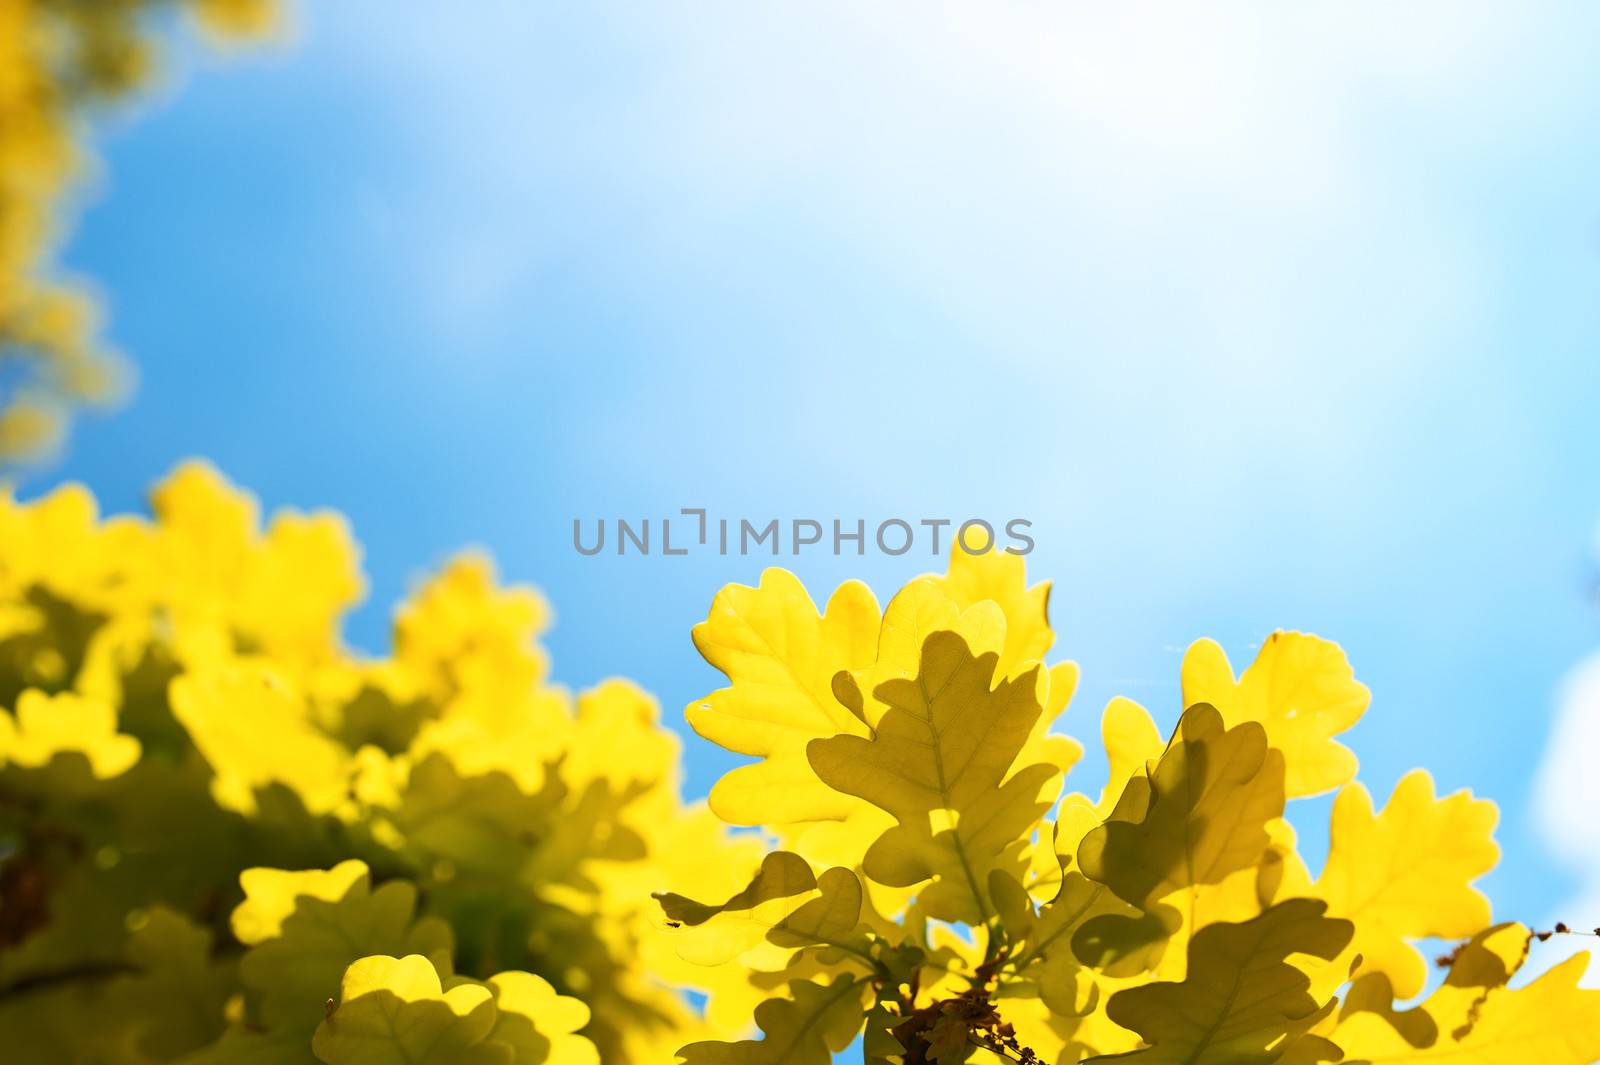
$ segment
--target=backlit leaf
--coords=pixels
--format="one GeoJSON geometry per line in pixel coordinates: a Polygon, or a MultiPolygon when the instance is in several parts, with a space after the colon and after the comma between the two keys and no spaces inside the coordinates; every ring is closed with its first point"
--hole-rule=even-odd
{"type": "Polygon", "coordinates": [[[761,761],[731,771],[714,785],[709,800],[714,811],[734,824],[765,824],[844,818],[855,803],[819,782],[806,759],[806,745],[813,739],[844,733],[865,734],[866,726],[835,699],[831,686],[836,673],[870,664],[875,656],[880,618],[876,602],[867,586],[855,581],[840,586],[820,616],[799,580],[785,570],[768,569],[757,588],[731,584],[718,593],[707,619],[692,630],[695,645],[708,662],[729,676],[730,685],[690,705],[685,712],[691,725],[701,736],[738,753],[757,756],[761,761]]]}
{"type": "Polygon", "coordinates": [[[897,822],[867,853],[864,868],[871,878],[893,886],[908,886],[936,876],[940,882],[922,893],[921,902],[931,916],[982,922],[992,913],[985,886],[990,869],[1014,863],[1031,829],[1049,804],[1038,800],[1045,782],[1057,776],[1053,767],[1042,763],[1007,778],[1041,711],[1042,671],[1036,667],[1014,680],[995,678],[996,653],[975,656],[960,635],[937,631],[926,641],[917,678],[886,681],[875,694],[889,706],[872,738],[841,736],[813,741],[808,750],[816,774],[832,788],[865,799],[895,817],[897,822]]]}
{"type": "Polygon", "coordinates": [[[517,1059],[510,1044],[487,1040],[498,1016],[492,990],[482,985],[467,983],[444,991],[432,963],[417,954],[399,958],[380,956],[364,958],[350,965],[342,979],[337,1007],[317,1026],[312,1045],[317,1058],[328,1065],[510,1065],[517,1059]]]}
{"type": "Polygon", "coordinates": [[[1341,791],[1333,807],[1328,862],[1311,890],[1329,903],[1330,913],[1356,922],[1357,932],[1350,949],[1364,958],[1363,971],[1386,973],[1400,998],[1409,998],[1421,991],[1426,974],[1425,959],[1409,942],[1426,937],[1458,938],[1474,934],[1491,922],[1490,903],[1471,883],[1496,865],[1500,851],[1491,836],[1499,815],[1494,804],[1462,792],[1436,799],[1431,776],[1419,770],[1402,778],[1382,812],[1374,815],[1371,797],[1364,787],[1354,783],[1341,791]]]}
{"type": "Polygon", "coordinates": [[[1280,903],[1247,923],[1217,923],[1200,930],[1189,943],[1188,975],[1182,983],[1160,982],[1117,992],[1107,1006],[1112,1020],[1139,1033],[1148,1045],[1143,1049],[1102,1059],[1152,1065],[1264,1065],[1281,1060],[1296,1040],[1317,1038],[1303,1035],[1327,1006],[1310,995],[1311,980],[1289,960],[1295,955],[1306,954],[1330,960],[1338,956],[1352,937],[1350,923],[1326,917],[1323,903],[1301,899],[1280,903]]]}
{"type": "Polygon", "coordinates": [[[1332,738],[1356,724],[1370,702],[1370,691],[1356,680],[1343,650],[1336,644],[1308,634],[1278,631],[1270,635],[1252,664],[1236,679],[1223,649],[1214,641],[1202,639],[1190,646],[1182,665],[1184,706],[1205,702],[1217,708],[1229,726],[1252,720],[1265,727],[1270,744],[1284,753],[1288,767],[1285,787],[1290,798],[1321,793],[1343,785],[1355,776],[1357,764],[1353,753],[1332,738]]]}
{"type": "Polygon", "coordinates": [[[270,1029],[310,1032],[322,1018],[322,1003],[334,995],[347,968],[362,957],[383,954],[428,956],[436,964],[449,964],[453,942],[449,927],[435,918],[416,919],[418,894],[414,884],[391,880],[373,891],[365,864],[349,860],[328,871],[246,870],[240,878],[247,898],[233,913],[232,922],[237,938],[251,946],[240,964],[241,980],[257,997],[259,1020],[270,1029]]]}
{"type": "Polygon", "coordinates": [[[93,777],[101,780],[117,776],[131,767],[138,760],[142,746],[136,738],[118,732],[116,708],[100,699],[68,692],[52,695],[33,689],[23,691],[17,699],[14,717],[0,708],[0,767],[6,763],[38,769],[48,765],[60,753],[75,752],[84,758],[93,777]]]}
{"type": "Polygon", "coordinates": [[[1344,1049],[1346,1062],[1391,1065],[1409,1063],[1451,1065],[1590,1065],[1600,1058],[1600,990],[1579,987],[1589,960],[1586,952],[1575,955],[1525,986],[1507,987],[1525,958],[1529,935],[1525,927],[1504,924],[1481,933],[1458,952],[1445,983],[1413,1011],[1396,1011],[1383,1001],[1383,986],[1371,984],[1366,1002],[1352,990],[1331,1037],[1344,1049]]]}
{"type": "Polygon", "coordinates": [[[1074,938],[1078,951],[1106,958],[1120,955],[1183,927],[1195,931],[1195,889],[1222,883],[1228,876],[1253,867],[1271,845],[1268,825],[1284,811],[1282,754],[1267,746],[1264,730],[1252,722],[1226,729],[1216,710],[1201,703],[1186,711],[1168,748],[1155,765],[1131,778],[1106,823],[1085,835],[1077,854],[1079,868],[1090,878],[1109,887],[1118,897],[1144,913],[1136,919],[1113,915],[1098,918],[1074,938]]]}
{"type": "Polygon", "coordinates": [[[865,1019],[861,999],[866,986],[855,977],[840,975],[830,983],[795,981],[789,985],[789,997],[765,1000],[754,1013],[764,1038],[733,1043],[708,1041],[690,1044],[678,1050],[680,1065],[831,1065],[833,1054],[846,1048],[861,1029],[865,1019]]]}
{"type": "Polygon", "coordinates": [[[219,803],[247,815],[257,810],[257,789],[276,783],[289,787],[311,813],[330,813],[347,797],[349,782],[348,755],[336,742],[319,732],[308,718],[303,700],[284,677],[263,663],[243,661],[218,663],[201,673],[183,675],[172,684],[172,709],[216,774],[213,789],[219,803]]]}

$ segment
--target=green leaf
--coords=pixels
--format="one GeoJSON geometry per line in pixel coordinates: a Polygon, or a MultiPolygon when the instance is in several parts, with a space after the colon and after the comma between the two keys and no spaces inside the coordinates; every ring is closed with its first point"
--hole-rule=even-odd
{"type": "MultiPolygon", "coordinates": [[[[1326,904],[1316,900],[1294,899],[1278,904],[1247,923],[1217,923],[1201,929],[1189,942],[1187,977],[1181,982],[1159,982],[1121,991],[1111,997],[1107,1008],[1110,1019],[1140,1035],[1148,1045],[1143,1050],[1091,1059],[1097,1061],[1124,1061],[1141,1065],[1265,1065],[1282,1060],[1295,1044],[1306,1039],[1312,1049],[1324,1042],[1304,1033],[1332,1007],[1310,995],[1311,980],[1287,959],[1301,953],[1332,961],[1351,940],[1354,930],[1350,922],[1326,917],[1326,904]]],[[[1295,1051],[1297,1061],[1318,1060],[1301,1049],[1295,1051]]]]}
{"type": "Polygon", "coordinates": [[[521,875],[531,861],[531,851],[566,797],[564,787],[550,779],[537,794],[527,794],[512,777],[502,772],[471,774],[460,771],[447,756],[435,751],[423,757],[411,770],[398,807],[393,813],[394,825],[420,865],[440,860],[449,862],[458,876],[512,881],[521,875]]]}
{"type": "Polygon", "coordinates": [[[126,955],[139,974],[119,980],[108,989],[110,1012],[139,1017],[137,1043],[141,1051],[156,1060],[166,1060],[204,1045],[220,1034],[232,968],[213,962],[211,933],[180,914],[158,907],[146,915],[129,937],[126,955]]]}

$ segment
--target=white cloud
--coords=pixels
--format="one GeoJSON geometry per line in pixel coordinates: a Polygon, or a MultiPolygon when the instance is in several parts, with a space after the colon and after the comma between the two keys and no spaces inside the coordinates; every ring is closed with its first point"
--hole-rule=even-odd
{"type": "MultiPolygon", "coordinates": [[[[1566,679],[1559,694],[1557,711],[1544,759],[1536,779],[1535,812],[1541,833],[1556,859],[1577,874],[1581,882],[1576,894],[1558,907],[1551,920],[1562,920],[1576,928],[1600,928],[1600,653],[1596,653],[1577,666],[1566,679]]],[[[1600,985],[1600,967],[1591,967],[1589,983],[1600,985]]],[[[1570,945],[1560,953],[1570,953],[1570,945]]]]}

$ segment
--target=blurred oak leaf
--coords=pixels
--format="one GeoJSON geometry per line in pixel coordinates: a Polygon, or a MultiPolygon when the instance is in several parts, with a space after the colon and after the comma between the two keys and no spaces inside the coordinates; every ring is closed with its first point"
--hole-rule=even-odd
{"type": "Polygon", "coordinates": [[[290,871],[264,868],[247,869],[240,878],[246,899],[232,913],[233,934],[250,948],[240,963],[240,979],[253,996],[252,1011],[259,1022],[273,1031],[296,1030],[308,1036],[323,1016],[322,1003],[335,994],[345,970],[358,959],[377,954],[424,955],[437,967],[449,967],[454,939],[447,924],[435,918],[417,919],[418,891],[412,883],[395,879],[373,889],[366,864],[352,859],[327,870],[290,871]]]}
{"type": "Polygon", "coordinates": [[[347,751],[312,725],[301,697],[266,663],[243,660],[219,662],[202,671],[187,674],[172,682],[171,708],[215,773],[213,790],[219,804],[247,815],[257,812],[257,790],[273,783],[287,787],[312,814],[331,813],[349,795],[351,770],[347,751]]]}
{"type": "Polygon", "coordinates": [[[312,1042],[313,1052],[327,1065],[514,1065],[517,1051],[509,1044],[488,1038],[498,1019],[493,990],[479,983],[462,983],[445,992],[433,964],[419,954],[400,957],[377,956],[362,958],[349,966],[341,981],[337,1006],[317,1027],[312,1042]]]}
{"type": "Polygon", "coordinates": [[[19,695],[14,716],[0,709],[0,766],[7,762],[23,767],[43,768],[59,755],[70,752],[83,756],[93,777],[102,781],[124,773],[138,761],[142,746],[135,737],[119,733],[116,708],[102,699],[65,692],[52,695],[30,688],[19,695]]]}
{"type": "Polygon", "coordinates": [[[589,1023],[590,1010],[578,999],[558,994],[548,981],[527,972],[509,971],[490,977],[487,983],[494,994],[497,1011],[495,1023],[488,1034],[488,1041],[502,1043],[513,1048],[513,1065],[599,1065],[600,1059],[595,1044],[577,1033],[589,1023]]]}
{"type": "Polygon", "coordinates": [[[176,8],[194,16],[212,39],[229,42],[260,36],[276,24],[279,7],[275,0],[124,0],[114,3],[59,3],[48,0],[8,0],[0,5],[0,257],[0,358],[10,370],[0,396],[0,462],[27,461],[51,450],[64,435],[66,422],[78,407],[106,405],[125,390],[123,359],[102,339],[97,302],[85,288],[61,278],[52,261],[59,242],[58,212],[85,166],[78,140],[86,116],[147,86],[157,65],[155,36],[171,23],[160,16],[176,8]]]}

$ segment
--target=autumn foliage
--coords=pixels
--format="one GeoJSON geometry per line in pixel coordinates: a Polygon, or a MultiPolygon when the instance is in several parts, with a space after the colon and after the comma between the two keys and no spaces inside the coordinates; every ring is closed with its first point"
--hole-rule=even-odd
{"type": "MultiPolygon", "coordinates": [[[[72,485],[25,504],[0,494],[0,1062],[22,1065],[825,1065],[854,1044],[867,1065],[1015,1063],[1582,1065],[1600,1061],[1600,990],[1583,990],[1584,952],[1538,975],[1523,971],[1534,932],[1495,917],[1475,882],[1497,864],[1495,806],[1464,791],[1440,797],[1426,771],[1407,774],[1379,807],[1341,741],[1370,700],[1339,646],[1307,633],[1273,632],[1241,673],[1216,643],[1200,639],[1184,655],[1171,735],[1131,699],[1112,699],[1099,720],[1108,781],[1096,796],[1068,790],[1083,747],[1057,730],[1079,680],[1074,663],[1053,660],[1048,584],[1027,585],[1019,556],[955,553],[945,574],[913,579],[882,607],[864,583],[842,584],[819,610],[796,576],[778,569],[718,593],[692,640],[729,684],[686,707],[687,724],[705,740],[751,760],[721,777],[704,804],[680,796],[680,743],[647,694],[621,679],[576,694],[553,684],[539,640],[550,612],[532,589],[500,586],[484,557],[455,558],[396,609],[389,652],[365,656],[343,642],[341,619],[364,595],[357,548],[337,515],[278,514],[263,528],[255,501],[195,463],[154,490],[150,516],[101,517],[88,490],[72,485]],[[1329,854],[1315,875],[1296,851],[1294,801],[1333,792],[1329,854]],[[1418,945],[1423,940],[1448,941],[1436,971],[1418,945]]],[[[55,267],[62,211],[87,166],[77,135],[93,114],[148,84],[160,20],[180,11],[228,40],[260,35],[277,18],[274,0],[0,0],[0,423],[0,463],[48,450],[75,408],[116,395],[120,362],[100,335],[95,300],[55,267]]]]}
{"type": "Polygon", "coordinates": [[[273,27],[279,7],[273,0],[0,0],[0,364],[9,368],[0,388],[0,464],[36,454],[55,444],[75,408],[114,398],[123,372],[121,360],[100,335],[98,305],[83,285],[63,276],[54,261],[64,211],[81,185],[90,159],[78,141],[83,127],[108,107],[136,96],[155,76],[161,20],[174,13],[188,14],[214,39],[233,41],[256,37],[273,27]]]}
{"type": "Polygon", "coordinates": [[[337,516],[280,514],[261,530],[255,504],[202,465],[189,465],[154,491],[153,518],[98,518],[92,496],[74,485],[25,505],[0,497],[0,914],[0,1059],[10,1064],[513,1062],[523,1065],[666,1061],[681,1042],[733,1029],[708,1026],[676,990],[690,972],[656,932],[650,889],[666,881],[720,890],[727,867],[748,870],[759,857],[753,840],[736,845],[703,806],[684,806],[676,782],[679,746],[645,693],[620,679],[575,695],[551,685],[537,635],[549,621],[545,603],[529,589],[498,587],[486,560],[464,556],[427,581],[395,615],[392,655],[364,658],[341,644],[340,617],[362,594],[357,550],[337,516]]]}
{"type": "Polygon", "coordinates": [[[1336,738],[1362,716],[1370,698],[1337,645],[1309,634],[1274,632],[1241,675],[1214,641],[1195,642],[1181,662],[1183,714],[1169,738],[1138,703],[1114,698],[1101,718],[1110,781],[1098,796],[1062,793],[1081,747],[1052,729],[1070,702],[1079,672],[1071,662],[1049,664],[1048,585],[1026,586],[1020,557],[955,555],[948,574],[911,581],[881,610],[863,584],[842,585],[820,613],[792,574],[768,570],[758,587],[726,587],[693,637],[730,685],[689,706],[688,721],[703,737],[756,760],[722,777],[710,795],[711,808],[731,824],[763,826],[778,846],[738,892],[704,901],[664,892],[659,901],[686,959],[743,970],[773,994],[755,1010],[759,1040],[691,1042],[678,1052],[687,1065],[823,1065],[860,1035],[868,1063],[1130,1061],[1141,1065],[1363,1062],[1584,1065],[1600,1058],[1600,992],[1578,989],[1588,958],[1582,953],[1530,981],[1520,972],[1531,938],[1525,926],[1493,922],[1489,902],[1472,884],[1497,863],[1494,804],[1462,792],[1440,798],[1425,771],[1406,775],[1380,810],[1356,778],[1357,760],[1336,738]],[[1315,877],[1298,855],[1287,815],[1294,800],[1335,790],[1329,856],[1315,877]],[[1415,943],[1432,936],[1457,941],[1441,983],[1429,984],[1429,964],[1415,943]]]}
{"type": "Polygon", "coordinates": [[[1497,862],[1495,806],[1464,792],[1442,797],[1418,770],[1377,807],[1340,740],[1369,702],[1339,647],[1309,634],[1273,633],[1241,674],[1214,642],[1196,642],[1182,659],[1183,710],[1170,737],[1132,700],[1112,699],[1100,719],[1109,783],[1097,796],[1067,792],[1082,747],[1056,730],[1079,678],[1072,662],[1052,662],[1047,585],[1027,586],[1018,556],[956,554],[947,574],[914,579],[881,608],[864,584],[845,583],[819,612],[797,578],[779,569],[720,591],[693,642],[730,683],[686,708],[699,735],[750,759],[717,782],[706,805],[680,799],[678,742],[646,694],[620,679],[574,695],[554,685],[537,638],[550,616],[531,589],[498,586],[484,558],[455,559],[395,611],[391,652],[362,656],[341,640],[341,619],[363,592],[356,547],[336,515],[279,513],[263,529],[255,503],[203,465],[188,465],[153,492],[151,517],[101,517],[82,487],[0,507],[0,1045],[8,1062],[221,1065],[655,1065],[822,1065],[858,1040],[867,1063],[1120,1061],[1201,1065],[1332,1062],[1584,1065],[1600,1056],[1600,991],[1579,990],[1583,954],[1533,978],[1522,972],[1530,930],[1495,920],[1474,882],[1497,862]],[[1295,852],[1293,801],[1334,790],[1329,857],[1315,876],[1295,852]],[[1417,946],[1421,939],[1452,940],[1440,978],[1417,946]]]}

